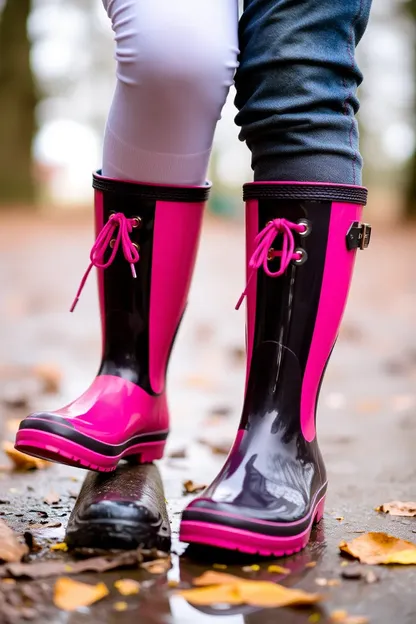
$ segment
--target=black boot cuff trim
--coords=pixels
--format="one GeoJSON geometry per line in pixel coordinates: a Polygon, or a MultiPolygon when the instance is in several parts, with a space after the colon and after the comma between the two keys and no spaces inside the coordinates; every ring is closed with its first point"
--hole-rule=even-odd
{"type": "Polygon", "coordinates": [[[300,200],[341,202],[357,204],[362,206],[366,204],[368,192],[366,188],[352,185],[345,185],[314,183],[270,183],[266,182],[264,183],[248,183],[243,186],[243,195],[244,201],[252,199],[300,200]]]}
{"type": "Polygon", "coordinates": [[[198,187],[188,187],[145,184],[140,183],[115,180],[103,177],[100,172],[93,173],[93,188],[99,191],[117,193],[121,195],[125,195],[134,196],[138,198],[160,201],[165,201],[195,203],[205,202],[208,198],[211,185],[208,181],[204,186],[198,187]]]}

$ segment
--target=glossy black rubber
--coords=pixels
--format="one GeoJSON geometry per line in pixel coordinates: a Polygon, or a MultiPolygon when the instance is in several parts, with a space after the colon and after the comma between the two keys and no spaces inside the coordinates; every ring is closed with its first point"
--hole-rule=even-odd
{"type": "Polygon", "coordinates": [[[88,473],[68,523],[65,540],[70,548],[124,549],[128,550],[138,548],[150,549],[155,548],[169,553],[171,542],[170,528],[161,478],[157,467],[151,464],[136,466],[120,465],[114,473],[88,473]]]}
{"type": "MultiPolygon", "coordinates": [[[[300,408],[302,384],[316,321],[323,277],[332,204],[331,201],[311,201],[280,198],[281,188],[273,199],[274,185],[269,186],[258,201],[259,232],[271,220],[282,217],[292,222],[307,219],[310,233],[306,236],[295,235],[296,245],[307,252],[307,260],[302,264],[291,263],[285,273],[279,278],[269,277],[261,268],[257,273],[256,311],[253,351],[247,389],[240,426],[244,433],[241,442],[232,451],[219,475],[204,493],[203,497],[190,504],[183,514],[183,521],[201,521],[279,537],[300,535],[307,528],[315,514],[318,502],[324,497],[327,485],[326,471],[316,437],[310,443],[302,435],[300,420],[300,408]]],[[[280,259],[269,261],[270,271],[278,271],[280,259]]],[[[277,238],[273,246],[281,250],[281,240],[277,238]]],[[[252,185],[250,193],[255,193],[256,185],[252,185]]]]}

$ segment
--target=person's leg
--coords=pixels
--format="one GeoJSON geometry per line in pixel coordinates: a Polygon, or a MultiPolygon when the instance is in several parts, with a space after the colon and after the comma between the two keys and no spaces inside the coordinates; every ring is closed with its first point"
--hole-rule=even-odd
{"type": "Polygon", "coordinates": [[[169,421],[165,387],[167,366],[174,338],[185,309],[196,255],[204,207],[209,188],[204,182],[215,127],[237,64],[237,0],[105,0],[106,7],[112,19],[117,45],[117,86],[106,131],[103,172],[94,175],[97,240],[91,253],[91,264],[81,283],[74,307],[90,269],[95,265],[98,269],[103,341],[102,362],[97,376],[90,387],[80,398],[56,412],[33,414],[24,420],[17,435],[16,446],[20,450],[61,462],[103,471],[113,471],[122,457],[134,456],[144,463],[162,456],[168,431],[169,421]]]}
{"type": "Polygon", "coordinates": [[[216,124],[218,120],[237,66],[238,41],[237,36],[237,0],[107,0],[103,0],[115,33],[117,68],[117,85],[107,124],[104,143],[103,174],[110,177],[150,183],[179,184],[203,184],[205,178],[216,124]]]}
{"type": "Polygon", "coordinates": [[[361,169],[355,113],[357,108],[356,89],[361,77],[354,60],[355,46],[367,23],[370,0],[246,0],[246,9],[240,24],[241,64],[236,76],[238,121],[242,126],[241,136],[252,150],[255,182],[245,185],[248,276],[247,295],[247,377],[245,403],[237,437],[223,470],[205,492],[188,506],[181,525],[181,539],[266,555],[284,555],[300,550],[308,542],[313,522],[322,518],[327,485],[326,472],[316,439],[315,416],[320,384],[337,336],[348,293],[357,248],[367,247],[371,229],[360,221],[367,193],[360,185],[361,169]]]}
{"type": "Polygon", "coordinates": [[[361,184],[362,159],[359,152],[357,123],[355,117],[358,107],[356,92],[362,78],[355,59],[355,47],[361,38],[368,22],[371,0],[246,0],[244,13],[240,22],[240,65],[236,77],[238,115],[235,122],[242,127],[240,138],[246,141],[251,151],[255,180],[302,180],[356,184],[361,184]]]}

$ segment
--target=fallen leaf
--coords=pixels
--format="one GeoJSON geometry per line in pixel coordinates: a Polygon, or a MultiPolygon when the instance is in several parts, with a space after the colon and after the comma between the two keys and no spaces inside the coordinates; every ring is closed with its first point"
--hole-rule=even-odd
{"type": "Polygon", "coordinates": [[[414,517],[416,516],[416,502],[411,502],[391,501],[393,502],[385,503],[375,509],[375,511],[379,512],[388,513],[393,516],[414,517]]]}
{"type": "Polygon", "coordinates": [[[62,522],[49,522],[45,524],[32,524],[30,525],[30,529],[36,531],[36,530],[40,530],[52,528],[58,528],[62,526],[62,522]]]}
{"type": "Polygon", "coordinates": [[[129,596],[138,594],[140,590],[140,583],[132,579],[120,579],[114,583],[115,588],[124,596],[129,596]]]}
{"type": "Polygon", "coordinates": [[[342,522],[344,519],[344,517],[342,516],[336,516],[335,519],[340,522],[342,522]]]}
{"type": "Polygon", "coordinates": [[[354,539],[350,542],[343,541],[338,545],[341,551],[348,554],[364,563],[372,565],[379,564],[400,564],[407,565],[416,564],[416,546],[414,543],[400,539],[382,532],[370,532],[354,539]]]}
{"type": "Polygon", "coordinates": [[[188,480],[183,483],[183,492],[184,494],[188,493],[192,494],[201,492],[207,487],[206,485],[196,484],[191,480],[188,480]]]}
{"type": "Polygon", "coordinates": [[[315,583],[319,586],[326,586],[330,587],[339,586],[341,585],[341,582],[337,579],[315,578],[315,583]]]}
{"type": "Polygon", "coordinates": [[[199,439],[198,442],[202,445],[207,446],[214,455],[228,455],[229,452],[232,445],[232,440],[230,440],[219,442],[215,442],[203,439],[199,439]]]}
{"type": "Polygon", "coordinates": [[[337,610],[330,614],[330,620],[331,624],[368,624],[369,620],[366,616],[351,616],[345,611],[341,610],[337,610]]]}
{"type": "Polygon", "coordinates": [[[67,552],[68,550],[68,545],[64,542],[60,543],[58,543],[51,546],[50,549],[50,550],[55,551],[60,551],[67,552]]]}
{"type": "Polygon", "coordinates": [[[168,455],[169,458],[174,459],[183,459],[187,457],[187,452],[186,448],[182,448],[170,452],[168,455]]]}
{"type": "Polygon", "coordinates": [[[248,580],[227,574],[208,571],[194,579],[193,584],[198,588],[183,591],[178,593],[192,604],[207,605],[222,603],[237,605],[242,604],[261,607],[275,607],[309,605],[319,602],[323,598],[318,594],[311,594],[301,590],[291,589],[266,581],[260,581],[248,580]]]}
{"type": "Polygon", "coordinates": [[[0,560],[10,563],[20,562],[24,555],[26,555],[29,551],[27,545],[20,542],[16,533],[10,529],[6,523],[2,520],[0,520],[0,560]]]}
{"type": "Polygon", "coordinates": [[[269,566],[268,567],[268,572],[272,573],[283,574],[290,574],[291,570],[280,566],[278,565],[271,565],[269,566]]]}
{"type": "Polygon", "coordinates": [[[79,582],[63,576],[56,581],[54,589],[54,595],[53,599],[55,606],[64,611],[74,611],[79,608],[89,606],[100,600],[108,595],[109,591],[105,584],[101,582],[96,585],[91,585],[79,582]]]}
{"type": "Polygon", "coordinates": [[[18,470],[26,471],[38,469],[44,469],[51,466],[51,462],[38,458],[27,455],[15,449],[12,443],[6,440],[3,444],[3,449],[6,454],[13,463],[14,468],[18,470]]]}
{"type": "Polygon", "coordinates": [[[118,612],[123,612],[127,610],[128,609],[128,605],[127,603],[123,601],[119,601],[119,602],[114,603],[114,610],[118,612]]]}
{"type": "Polygon", "coordinates": [[[132,568],[137,567],[142,560],[142,554],[138,551],[127,551],[115,556],[100,557],[96,557],[71,563],[70,565],[62,560],[56,560],[40,561],[26,564],[24,563],[11,563],[0,566],[0,578],[5,577],[23,578],[40,579],[63,574],[79,574],[85,572],[103,572],[123,568],[132,568]]]}
{"type": "Polygon", "coordinates": [[[169,580],[167,584],[170,589],[177,588],[179,584],[179,582],[175,580],[169,580]]]}
{"type": "Polygon", "coordinates": [[[44,498],[44,502],[49,505],[53,505],[59,503],[61,499],[60,495],[57,493],[53,491],[52,491],[44,498]]]}
{"type": "Polygon", "coordinates": [[[243,602],[237,586],[231,585],[219,585],[219,586],[195,588],[178,592],[185,600],[194,605],[209,605],[218,604],[239,605],[243,602]]]}
{"type": "Polygon", "coordinates": [[[141,567],[147,571],[152,574],[164,574],[169,570],[171,566],[171,562],[170,557],[166,557],[168,558],[158,559],[151,561],[141,563],[141,567]]]}
{"type": "Polygon", "coordinates": [[[308,568],[312,568],[316,567],[317,563],[312,561],[313,562],[309,562],[305,564],[305,567],[308,568]]]}
{"type": "Polygon", "coordinates": [[[256,572],[260,571],[260,566],[257,564],[253,564],[251,565],[245,566],[242,568],[243,572],[249,573],[252,572],[256,572]]]}
{"type": "Polygon", "coordinates": [[[215,569],[224,570],[226,570],[228,566],[225,564],[221,564],[215,563],[211,566],[215,569]]]}
{"type": "Polygon", "coordinates": [[[44,363],[45,364],[39,364],[33,367],[33,372],[38,379],[42,382],[42,391],[47,394],[54,394],[59,392],[60,387],[62,379],[62,372],[56,365],[44,363]]]}

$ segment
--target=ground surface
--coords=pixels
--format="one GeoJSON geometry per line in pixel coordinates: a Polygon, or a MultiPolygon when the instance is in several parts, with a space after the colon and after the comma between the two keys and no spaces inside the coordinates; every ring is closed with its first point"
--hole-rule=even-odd
{"type": "MultiPolygon", "coordinates": [[[[330,489],[325,516],[307,550],[280,563],[293,571],[282,583],[316,592],[316,578],[341,579],[341,585],[323,589],[327,598],[321,610],[264,610],[248,607],[229,610],[195,609],[167,588],[166,578],[127,572],[107,573],[104,579],[108,586],[120,576],[148,579],[140,595],[129,599],[126,612],[113,611],[114,596],[90,608],[69,615],[54,608],[45,597],[42,614],[28,613],[35,622],[132,622],[196,624],[208,623],[249,624],[328,622],[328,614],[338,608],[369,617],[370,622],[408,624],[416,622],[415,567],[377,567],[378,583],[342,579],[338,543],[370,530],[382,530],[416,542],[416,519],[387,517],[376,513],[373,508],[392,499],[415,500],[416,496],[416,327],[415,230],[375,232],[370,250],[359,254],[357,269],[344,325],[323,386],[319,414],[319,432],[330,478],[330,489]],[[317,567],[304,567],[313,560],[317,567]]],[[[13,422],[32,409],[55,407],[78,395],[88,384],[96,369],[100,348],[94,278],[90,281],[74,316],[66,313],[86,265],[91,237],[88,219],[51,221],[43,218],[18,217],[0,221],[0,301],[1,421],[4,439],[12,439],[13,422]],[[61,396],[44,396],[25,367],[44,362],[53,362],[62,373],[61,396]]],[[[187,448],[187,458],[160,462],[173,528],[176,554],[184,552],[177,540],[178,515],[186,502],[182,496],[182,482],[187,479],[206,484],[215,474],[224,459],[197,441],[201,439],[229,443],[237,424],[242,398],[244,371],[243,334],[244,313],[232,310],[243,287],[243,232],[240,224],[208,221],[186,319],[180,331],[170,370],[170,399],[173,419],[169,450],[187,448]]],[[[48,521],[63,522],[61,527],[39,530],[40,543],[62,539],[67,516],[82,481],[82,471],[53,465],[49,470],[21,474],[4,471],[0,474],[0,514],[12,526],[22,533],[32,521],[48,513],[48,521]],[[62,493],[62,501],[52,510],[42,500],[52,490],[62,493]]],[[[185,556],[174,556],[169,579],[187,581],[204,570],[204,564],[193,562],[185,556]]],[[[267,562],[252,578],[283,578],[267,572],[267,562]]],[[[96,583],[98,574],[86,574],[79,579],[96,583]]],[[[226,570],[241,573],[242,561],[226,570]]],[[[46,581],[44,589],[48,597],[53,581],[46,581]]]]}

